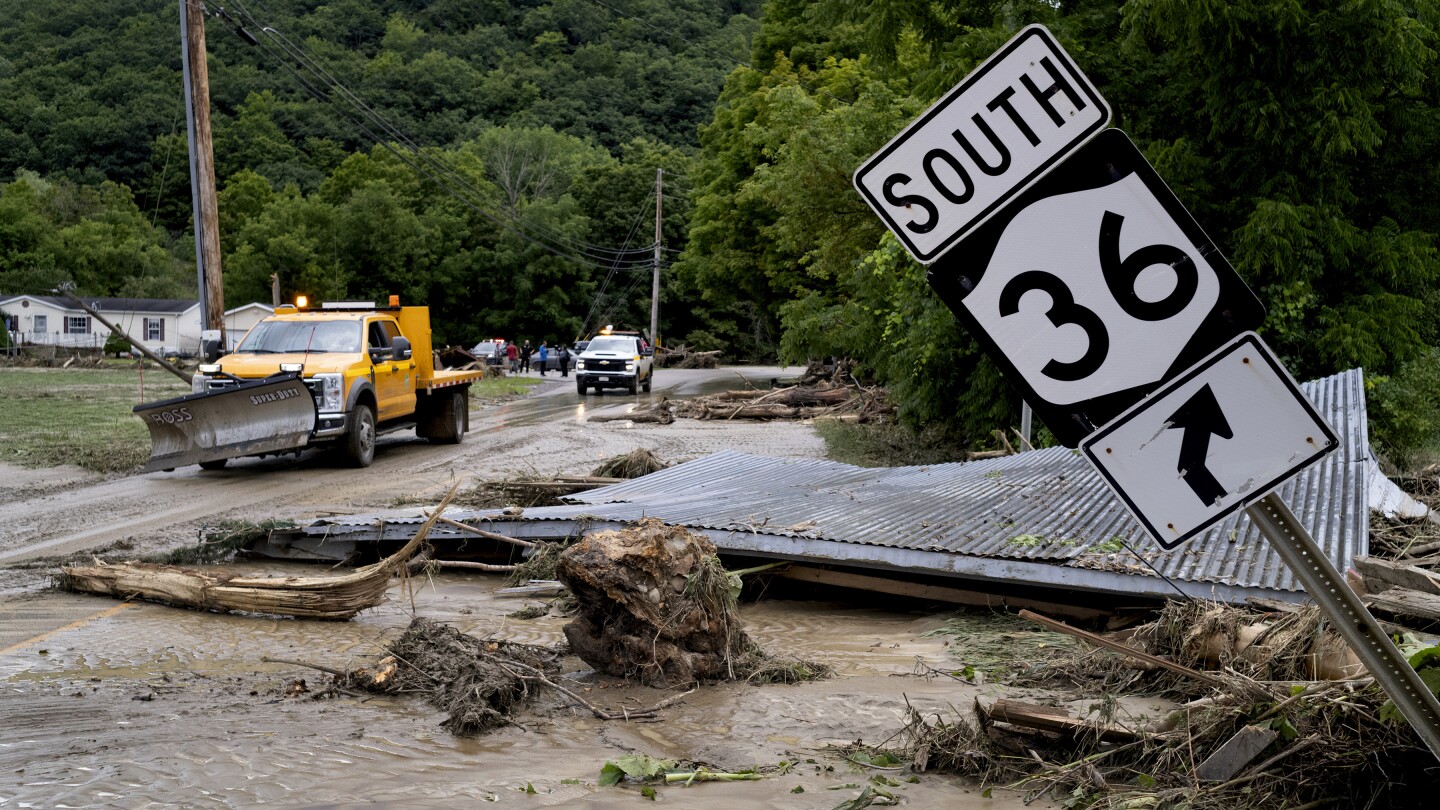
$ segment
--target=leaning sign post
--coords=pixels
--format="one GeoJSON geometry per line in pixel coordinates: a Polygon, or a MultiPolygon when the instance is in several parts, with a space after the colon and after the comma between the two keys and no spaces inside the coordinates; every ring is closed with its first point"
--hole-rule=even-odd
{"type": "Polygon", "coordinates": [[[854,185],[914,258],[928,264],[930,284],[1064,445],[1079,447],[1146,531],[1164,548],[1175,548],[1239,509],[1257,526],[1430,749],[1440,759],[1440,704],[1274,489],[1339,446],[1338,439],[1257,334],[1264,308],[1123,132],[1104,129],[1111,116],[1107,104],[1046,28],[1033,24],[1020,32],[856,171],[854,185]]]}

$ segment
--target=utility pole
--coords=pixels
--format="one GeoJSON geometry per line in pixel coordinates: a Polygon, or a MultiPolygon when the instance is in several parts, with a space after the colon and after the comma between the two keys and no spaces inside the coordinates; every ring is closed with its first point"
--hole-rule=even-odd
{"type": "Polygon", "coordinates": [[[220,345],[224,345],[224,305],[218,230],[216,189],[210,119],[210,103],[202,0],[179,0],[181,24],[184,80],[192,194],[192,216],[194,223],[201,330],[220,330],[220,345]]]}
{"type": "Polygon", "coordinates": [[[660,272],[662,256],[662,227],[663,169],[657,169],[656,184],[656,201],[655,234],[652,285],[652,300],[650,326],[650,339],[653,346],[660,346],[660,340],[658,330],[660,287],[660,272]]]}

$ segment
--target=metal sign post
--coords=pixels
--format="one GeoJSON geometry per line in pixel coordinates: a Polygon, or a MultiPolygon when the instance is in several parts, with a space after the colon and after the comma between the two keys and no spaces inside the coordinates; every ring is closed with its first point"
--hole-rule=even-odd
{"type": "Polygon", "coordinates": [[[1303,526],[1278,495],[1271,493],[1244,510],[1323,611],[1332,624],[1384,689],[1433,754],[1440,760],[1440,700],[1431,692],[1303,526]]]}

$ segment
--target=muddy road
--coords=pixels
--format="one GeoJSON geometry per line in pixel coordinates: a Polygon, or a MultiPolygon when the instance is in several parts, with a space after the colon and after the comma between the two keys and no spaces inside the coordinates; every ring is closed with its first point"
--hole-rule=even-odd
{"type": "Polygon", "coordinates": [[[358,471],[319,451],[305,451],[302,455],[234,460],[222,471],[203,471],[194,466],[142,475],[104,478],[75,470],[28,471],[0,465],[0,567],[43,558],[64,557],[121,543],[148,551],[195,540],[197,527],[224,520],[305,519],[327,511],[348,512],[387,507],[402,500],[431,499],[453,481],[528,472],[587,472],[602,459],[644,446],[666,459],[701,455],[727,447],[777,455],[814,455],[820,449],[811,429],[791,424],[751,433],[688,421],[673,428],[645,429],[625,423],[587,424],[588,414],[751,384],[766,388],[774,378],[798,373],[798,369],[748,367],[710,370],[662,370],[652,393],[633,396],[612,391],[578,396],[572,378],[559,378],[552,372],[536,395],[490,407],[477,403],[471,413],[471,431],[459,446],[436,446],[419,439],[409,430],[380,437],[373,466],[358,471]]]}
{"type": "MultiPolygon", "coordinates": [[[[762,781],[658,787],[660,801],[687,808],[831,808],[853,797],[875,776],[898,776],[890,790],[913,808],[1021,808],[1024,796],[997,790],[993,799],[957,777],[879,772],[847,761],[835,747],[858,740],[877,744],[899,731],[907,705],[942,714],[1013,691],[915,675],[918,660],[955,667],[967,642],[949,614],[875,609],[869,599],[838,603],[768,599],[742,607],[747,630],[765,649],[831,664],[838,677],[794,686],[737,683],[704,687],[652,722],[603,722],[547,694],[517,724],[472,740],[453,737],[439,727],[444,714],[417,700],[321,694],[328,676],[305,667],[262,662],[268,656],[348,669],[373,663],[416,614],[474,633],[542,645],[562,642],[565,618],[514,619],[509,614],[534,602],[495,597],[499,576],[449,572],[392,586],[386,604],[341,623],[212,614],[63,593],[47,588],[55,557],[117,547],[141,554],[194,542],[200,526],[222,520],[307,519],[328,511],[363,511],[434,500],[452,483],[527,473],[586,472],[603,459],[643,446],[668,459],[694,457],[725,448],[772,455],[819,457],[823,447],[809,425],[683,421],[667,426],[583,422],[587,412],[632,403],[628,395],[578,396],[568,379],[523,400],[476,407],[463,445],[431,447],[404,433],[384,438],[372,468],[352,471],[316,454],[290,459],[243,460],[214,473],[194,468],[107,480],[70,470],[0,471],[0,807],[247,807],[262,803],[306,807],[451,807],[477,800],[524,806],[631,807],[642,799],[636,786],[599,787],[603,762],[631,753],[704,763],[717,769],[767,768],[773,773],[762,781]]],[[[653,705],[669,694],[600,677],[576,661],[571,686],[606,707],[653,705]]],[[[662,372],[652,398],[736,387],[737,369],[714,372],[662,372]]],[[[242,563],[247,572],[316,575],[318,568],[279,563],[242,563]]],[[[739,371],[765,385],[778,369],[747,369],[739,371]]]]}

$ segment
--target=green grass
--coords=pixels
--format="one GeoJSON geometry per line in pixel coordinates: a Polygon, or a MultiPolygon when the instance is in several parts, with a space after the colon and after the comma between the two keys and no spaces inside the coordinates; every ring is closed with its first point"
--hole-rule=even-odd
{"type": "Polygon", "coordinates": [[[30,467],[47,467],[68,464],[99,472],[127,471],[141,465],[149,456],[149,431],[131,411],[136,404],[188,394],[191,390],[178,378],[160,369],[148,368],[143,371],[143,398],[141,393],[142,373],[131,365],[124,369],[0,368],[0,461],[30,467]]]}
{"type": "MultiPolygon", "coordinates": [[[[132,361],[114,361],[121,366],[94,369],[0,368],[0,461],[28,467],[50,467],[69,464],[100,473],[125,472],[142,465],[150,456],[149,431],[131,411],[136,404],[190,394],[183,380],[161,369],[147,366],[142,377],[132,361]]],[[[525,395],[541,381],[510,377],[484,379],[471,385],[474,404],[496,399],[510,399],[525,395]]]]}

